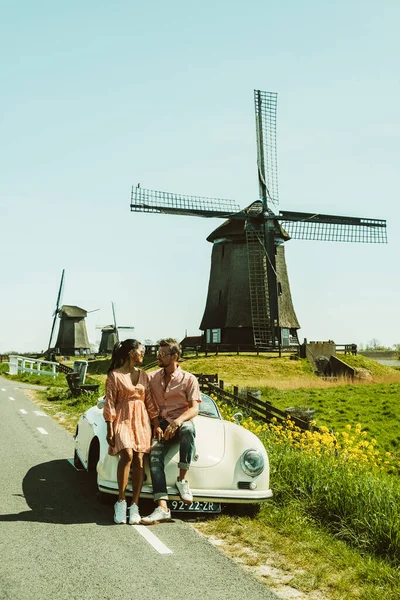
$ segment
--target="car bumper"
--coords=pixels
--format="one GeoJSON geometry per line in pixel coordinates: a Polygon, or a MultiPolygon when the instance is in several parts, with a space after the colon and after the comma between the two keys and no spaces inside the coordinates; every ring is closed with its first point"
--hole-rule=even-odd
{"type": "MultiPolygon", "coordinates": [[[[241,490],[243,489],[229,490],[201,489],[190,488],[196,501],[206,501],[225,503],[260,503],[272,497],[272,490],[256,490],[241,490]]],[[[98,480],[98,485],[99,491],[111,494],[118,494],[118,488],[114,482],[98,480]]],[[[144,499],[153,499],[153,491],[151,486],[145,484],[142,488],[140,497],[144,499]]],[[[169,500],[179,500],[180,498],[176,487],[167,487],[169,500]]],[[[127,496],[131,493],[130,487],[128,485],[127,496]]]]}

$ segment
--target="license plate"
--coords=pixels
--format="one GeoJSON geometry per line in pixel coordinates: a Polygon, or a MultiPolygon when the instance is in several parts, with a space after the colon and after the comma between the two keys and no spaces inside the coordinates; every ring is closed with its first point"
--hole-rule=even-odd
{"type": "Polygon", "coordinates": [[[168,502],[168,505],[171,511],[184,512],[191,512],[214,513],[221,513],[221,504],[214,502],[208,502],[194,501],[190,504],[187,504],[179,500],[177,501],[173,500],[168,502]]]}

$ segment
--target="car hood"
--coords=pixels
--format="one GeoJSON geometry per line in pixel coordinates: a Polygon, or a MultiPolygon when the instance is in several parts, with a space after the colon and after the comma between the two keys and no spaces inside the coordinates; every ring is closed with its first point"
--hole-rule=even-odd
{"type": "Polygon", "coordinates": [[[199,416],[194,419],[196,430],[196,437],[195,442],[197,458],[191,463],[191,468],[201,468],[213,466],[217,464],[223,459],[225,452],[225,429],[223,420],[199,416]]]}

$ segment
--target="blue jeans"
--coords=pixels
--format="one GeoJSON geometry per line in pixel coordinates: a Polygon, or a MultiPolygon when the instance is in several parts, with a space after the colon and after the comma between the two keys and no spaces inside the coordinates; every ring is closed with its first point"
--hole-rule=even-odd
{"type": "MultiPolygon", "coordinates": [[[[178,436],[176,435],[171,439],[158,441],[152,446],[150,454],[150,468],[152,481],[154,500],[157,501],[162,499],[167,501],[168,497],[165,473],[165,455],[170,446],[177,443],[179,438],[179,449],[180,461],[178,465],[180,469],[188,470],[195,450],[195,427],[193,421],[189,420],[182,423],[178,430],[178,436]]],[[[164,431],[169,424],[167,420],[160,420],[160,428],[164,431]]]]}

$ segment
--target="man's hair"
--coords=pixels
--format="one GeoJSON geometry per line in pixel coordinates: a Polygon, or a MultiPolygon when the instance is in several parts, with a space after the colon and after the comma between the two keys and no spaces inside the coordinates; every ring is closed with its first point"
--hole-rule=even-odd
{"type": "Polygon", "coordinates": [[[160,347],[164,346],[168,346],[171,355],[177,354],[179,359],[181,355],[181,347],[179,343],[176,339],[172,338],[166,338],[159,340],[159,342],[158,343],[160,347]]]}

